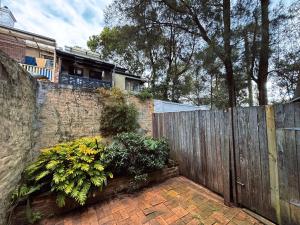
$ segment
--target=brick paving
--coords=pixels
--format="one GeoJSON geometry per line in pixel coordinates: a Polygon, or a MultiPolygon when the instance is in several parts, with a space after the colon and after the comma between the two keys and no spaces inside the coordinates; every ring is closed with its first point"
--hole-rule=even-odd
{"type": "Polygon", "coordinates": [[[225,206],[221,197],[183,177],[177,177],[168,180],[162,183],[130,195],[121,195],[111,200],[102,202],[92,206],[86,207],[80,210],[74,211],[61,217],[43,220],[40,224],[45,225],[132,225],[136,224],[157,225],[168,225],[166,224],[182,225],[186,224],[191,225],[218,225],[222,224],[235,225],[239,225],[262,224],[244,212],[239,208],[225,206]]]}

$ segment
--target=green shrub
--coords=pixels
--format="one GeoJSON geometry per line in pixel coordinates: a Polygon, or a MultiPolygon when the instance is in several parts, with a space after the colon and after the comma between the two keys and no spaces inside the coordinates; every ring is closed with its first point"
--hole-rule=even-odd
{"type": "Polygon", "coordinates": [[[112,103],[104,105],[101,116],[100,121],[100,130],[102,135],[106,136],[110,136],[115,135],[119,133],[126,132],[131,132],[136,130],[139,126],[137,120],[138,113],[134,105],[132,104],[127,105],[125,102],[117,103],[112,102],[112,103]]]}
{"type": "Polygon", "coordinates": [[[168,145],[164,139],[156,140],[150,137],[146,137],[135,133],[123,133],[118,135],[113,139],[112,144],[105,149],[105,164],[107,164],[109,169],[118,175],[132,175],[138,177],[144,174],[158,169],[162,169],[166,164],[168,159],[169,151],[168,145]]]}
{"type": "Polygon", "coordinates": [[[138,93],[134,95],[137,97],[142,101],[147,101],[145,100],[152,99],[153,97],[153,95],[149,88],[146,88],[144,89],[138,93]]]}
{"type": "MultiPolygon", "coordinates": [[[[43,186],[43,189],[49,190],[57,194],[57,204],[61,207],[65,205],[65,198],[67,197],[75,199],[79,204],[83,205],[85,202],[91,188],[98,188],[101,190],[107,181],[107,176],[113,177],[111,173],[105,171],[106,165],[101,163],[103,160],[103,150],[105,149],[105,145],[101,137],[95,137],[93,138],[83,138],[70,142],[62,143],[50,148],[43,150],[37,161],[28,166],[25,170],[25,175],[26,185],[29,187],[38,187],[43,186]]],[[[26,188],[23,188],[26,193],[26,188]]]]}

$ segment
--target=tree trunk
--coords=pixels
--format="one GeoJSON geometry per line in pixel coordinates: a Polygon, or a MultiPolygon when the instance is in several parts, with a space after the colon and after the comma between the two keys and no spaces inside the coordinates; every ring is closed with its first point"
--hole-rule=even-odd
{"type": "Polygon", "coordinates": [[[235,107],[236,105],[236,90],[234,77],[233,72],[233,68],[231,56],[231,47],[230,43],[231,35],[231,25],[230,4],[230,0],[223,0],[223,12],[224,32],[224,62],[226,74],[226,78],[228,87],[229,101],[229,106],[231,107],[235,107]]]}
{"type": "Polygon", "coordinates": [[[296,89],[294,95],[294,99],[300,98],[300,78],[299,76],[296,89]]]}
{"type": "Polygon", "coordinates": [[[269,56],[269,0],[261,0],[261,12],[262,18],[261,16],[262,29],[261,33],[262,33],[261,43],[260,56],[259,64],[258,79],[258,83],[257,81],[259,94],[258,98],[259,104],[260,105],[266,105],[268,104],[267,93],[267,89],[266,87],[268,74],[269,56]]]}
{"type": "Polygon", "coordinates": [[[248,97],[248,102],[249,106],[253,106],[253,95],[252,82],[253,70],[251,70],[250,47],[249,48],[248,32],[246,31],[245,30],[244,35],[245,59],[246,73],[247,79],[248,97]]]}

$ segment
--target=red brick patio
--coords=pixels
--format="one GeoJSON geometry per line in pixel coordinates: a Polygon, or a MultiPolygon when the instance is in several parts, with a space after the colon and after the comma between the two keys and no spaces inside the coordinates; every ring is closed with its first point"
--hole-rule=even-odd
{"type": "Polygon", "coordinates": [[[121,225],[145,224],[149,225],[172,224],[181,225],[188,224],[215,225],[222,224],[235,225],[262,224],[238,208],[224,206],[222,198],[203,187],[183,177],[177,177],[168,180],[163,183],[131,195],[122,195],[116,198],[67,214],[61,217],[44,220],[40,224],[47,225],[110,225],[114,224],[121,225]]]}

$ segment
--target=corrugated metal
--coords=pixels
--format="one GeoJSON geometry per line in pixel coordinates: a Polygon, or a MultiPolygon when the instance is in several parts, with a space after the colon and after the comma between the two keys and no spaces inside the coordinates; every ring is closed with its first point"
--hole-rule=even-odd
{"type": "Polygon", "coordinates": [[[186,104],[182,104],[178,103],[170,102],[159,100],[154,100],[154,111],[155,113],[172,112],[188,111],[203,110],[208,110],[209,108],[209,107],[205,105],[201,106],[197,106],[186,104]]]}

